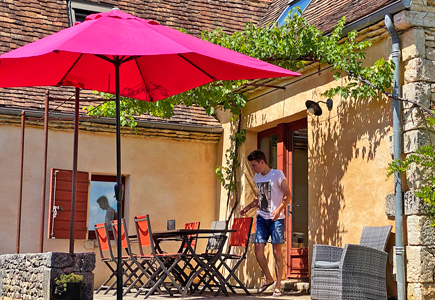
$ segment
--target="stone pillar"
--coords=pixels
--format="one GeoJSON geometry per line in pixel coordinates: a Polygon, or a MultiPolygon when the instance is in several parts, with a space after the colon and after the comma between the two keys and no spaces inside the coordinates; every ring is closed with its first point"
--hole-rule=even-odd
{"type": "MultiPolygon", "coordinates": [[[[413,1],[411,10],[398,13],[394,17],[395,26],[401,34],[402,58],[404,67],[403,86],[403,98],[419,101],[423,105],[433,109],[435,100],[435,1],[413,1]]],[[[406,173],[406,180],[409,190],[404,193],[404,210],[407,224],[405,242],[407,239],[406,251],[407,267],[406,271],[408,299],[415,299],[422,300],[435,299],[435,228],[431,226],[431,220],[425,215],[426,205],[421,199],[415,197],[413,191],[420,186],[419,169],[412,165],[406,173]]],[[[435,141],[435,133],[426,130],[425,117],[420,110],[409,104],[403,103],[403,153],[407,155],[416,151],[418,147],[435,141]]],[[[387,213],[391,211],[391,199],[387,198],[387,213]]]]}
{"type": "Polygon", "coordinates": [[[73,272],[76,274],[83,275],[82,289],[81,300],[93,300],[93,285],[94,279],[92,271],[95,269],[95,253],[76,253],[72,254],[68,253],[49,252],[47,253],[15,254],[6,254],[0,256],[0,299],[6,300],[13,299],[34,300],[32,299],[44,300],[48,300],[52,299],[54,288],[54,279],[62,274],[69,274],[73,272]]]}

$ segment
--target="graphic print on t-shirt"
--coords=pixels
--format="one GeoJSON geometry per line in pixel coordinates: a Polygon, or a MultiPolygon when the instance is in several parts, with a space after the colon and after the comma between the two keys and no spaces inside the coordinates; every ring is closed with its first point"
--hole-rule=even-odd
{"type": "Polygon", "coordinates": [[[259,209],[264,212],[270,212],[271,197],[271,193],[270,186],[269,182],[259,182],[261,183],[257,183],[258,194],[259,202],[259,209]]]}

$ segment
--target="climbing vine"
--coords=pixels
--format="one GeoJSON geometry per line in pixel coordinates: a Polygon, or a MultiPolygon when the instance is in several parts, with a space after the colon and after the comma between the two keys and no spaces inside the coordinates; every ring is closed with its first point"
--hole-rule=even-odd
{"type": "MultiPolygon", "coordinates": [[[[344,78],[346,83],[324,92],[322,96],[329,97],[339,95],[345,98],[364,99],[368,101],[372,99],[379,99],[382,94],[401,101],[408,101],[422,108],[427,113],[435,117],[431,111],[414,101],[393,96],[391,92],[394,64],[381,58],[376,61],[372,66],[364,66],[365,50],[372,45],[369,41],[357,41],[357,31],[349,32],[343,39],[343,30],[345,23],[345,18],[341,19],[329,35],[325,35],[301,16],[300,10],[297,8],[290,12],[285,24],[280,27],[273,24],[265,27],[258,27],[252,24],[247,24],[244,31],[239,32],[229,35],[219,28],[211,32],[203,32],[201,37],[205,40],[276,65],[293,70],[300,70],[311,64],[329,64],[336,80],[344,78]]],[[[246,98],[239,88],[248,82],[241,80],[239,81],[221,81],[210,83],[154,103],[150,103],[121,97],[121,105],[122,111],[121,120],[123,125],[135,126],[134,115],[149,114],[167,119],[173,115],[173,109],[175,105],[198,106],[204,107],[208,115],[215,115],[216,109],[228,110],[233,114],[232,122],[233,134],[231,138],[231,147],[225,151],[226,165],[217,167],[216,173],[222,185],[228,192],[228,200],[233,192],[238,204],[236,177],[236,170],[239,166],[238,155],[238,149],[245,139],[245,131],[240,127],[242,109],[246,103],[246,98]]],[[[108,100],[96,108],[88,107],[89,114],[96,116],[114,116],[115,112],[114,103],[108,100]]],[[[102,98],[111,99],[113,95],[101,94],[102,98]]],[[[406,163],[401,165],[395,161],[395,166],[406,167],[406,163]]],[[[429,178],[430,182],[434,183],[433,178],[429,178]]]]}

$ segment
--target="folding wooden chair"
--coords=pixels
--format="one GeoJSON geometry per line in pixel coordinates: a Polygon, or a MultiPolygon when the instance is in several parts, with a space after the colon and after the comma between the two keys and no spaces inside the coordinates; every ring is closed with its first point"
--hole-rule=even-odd
{"type": "Polygon", "coordinates": [[[112,228],[115,239],[118,239],[118,234],[122,235],[121,236],[121,248],[123,252],[122,257],[123,269],[123,273],[125,277],[123,284],[124,291],[123,295],[127,294],[132,288],[139,288],[134,286],[138,283],[142,286],[144,284],[140,277],[144,276],[149,277],[147,270],[143,268],[143,265],[137,260],[138,256],[132,252],[131,245],[127,229],[125,225],[125,221],[122,217],[121,222],[121,226],[118,227],[117,220],[112,220],[112,228]]]}
{"type": "MultiPolygon", "coordinates": [[[[180,274],[181,276],[185,273],[186,269],[190,269],[191,271],[193,270],[193,266],[191,264],[192,256],[187,250],[187,244],[183,243],[178,251],[179,252],[183,252],[184,254],[184,258],[183,260],[184,264],[181,268],[180,270],[180,274]]],[[[188,240],[190,241],[190,245],[192,249],[196,250],[196,247],[198,238],[198,234],[194,234],[192,235],[188,235],[188,240]]],[[[200,227],[200,222],[193,222],[189,223],[185,223],[184,229],[199,229],[200,227]]]]}
{"type": "Polygon", "coordinates": [[[107,290],[103,293],[106,294],[110,291],[109,290],[113,288],[116,283],[116,280],[109,284],[110,280],[116,276],[116,261],[113,254],[110,242],[107,225],[104,222],[99,224],[95,224],[94,226],[97,238],[99,249],[101,261],[108,267],[111,272],[110,276],[104,281],[96,291],[97,294],[103,289],[107,290]]]}
{"type": "Polygon", "coordinates": [[[171,253],[157,253],[152,234],[150,219],[148,215],[143,215],[134,217],[136,228],[138,241],[141,251],[141,255],[146,255],[143,248],[148,247],[156,263],[157,268],[155,268],[153,273],[150,277],[137,292],[135,296],[138,296],[141,291],[148,290],[144,298],[147,298],[162,286],[168,291],[172,297],[171,287],[175,287],[181,295],[182,291],[181,286],[176,281],[172,273],[180,261],[185,258],[183,252],[171,253]],[[149,289],[147,287],[147,285],[155,280],[155,284],[149,289]],[[173,285],[168,285],[168,283],[164,280],[168,278],[173,285]]]}
{"type": "MultiPolygon", "coordinates": [[[[216,234],[214,233],[209,235],[207,243],[205,252],[200,254],[199,256],[206,261],[209,262],[217,255],[220,256],[225,243],[227,237],[226,234],[216,234]]],[[[207,287],[211,291],[213,291],[211,286],[213,286],[211,277],[204,274],[200,279],[196,285],[195,289],[204,282],[204,286],[200,292],[201,295],[207,287]]],[[[228,222],[226,221],[212,221],[210,228],[213,229],[226,229],[228,222]]]]}
{"type": "MultiPolygon", "coordinates": [[[[244,290],[247,295],[251,295],[247,289],[237,276],[235,273],[237,269],[246,257],[247,252],[249,243],[248,243],[253,221],[253,218],[235,218],[231,229],[238,231],[231,233],[227,252],[221,255],[220,260],[219,258],[220,263],[217,267],[218,269],[222,266],[229,271],[228,275],[225,279],[225,283],[233,293],[236,293],[234,288],[240,288],[244,290]],[[244,247],[243,254],[235,254],[230,251],[235,247],[244,247]],[[232,277],[237,283],[236,285],[232,285],[229,281],[232,277]],[[231,268],[229,265],[229,261],[235,261],[234,265],[231,268]]],[[[220,287],[217,293],[218,293],[223,289],[220,287]]]]}

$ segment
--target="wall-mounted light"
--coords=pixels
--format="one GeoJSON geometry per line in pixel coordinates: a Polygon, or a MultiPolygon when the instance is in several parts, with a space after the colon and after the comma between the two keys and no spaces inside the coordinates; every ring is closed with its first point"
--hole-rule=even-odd
{"type": "Polygon", "coordinates": [[[321,103],[325,103],[329,111],[331,111],[333,106],[333,100],[329,98],[325,101],[319,101],[316,102],[311,100],[307,100],[305,103],[306,106],[309,113],[315,115],[315,116],[319,116],[322,114],[322,110],[319,104],[321,102],[321,103]]]}

